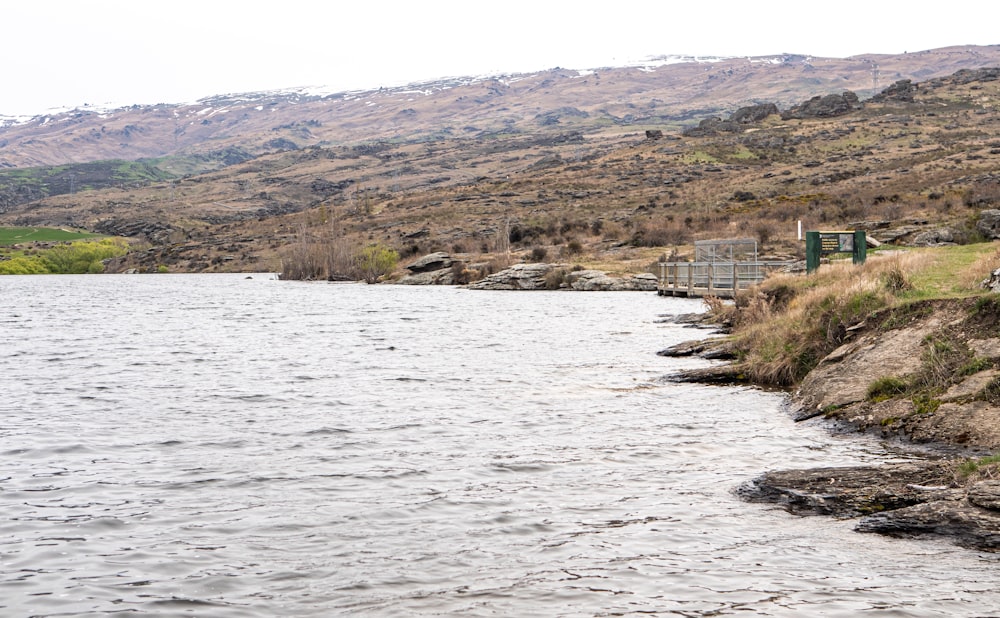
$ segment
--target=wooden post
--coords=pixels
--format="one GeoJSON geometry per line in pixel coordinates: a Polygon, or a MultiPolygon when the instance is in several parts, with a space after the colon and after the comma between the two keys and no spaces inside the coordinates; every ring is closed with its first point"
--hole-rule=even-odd
{"type": "Polygon", "coordinates": [[[690,297],[693,295],[693,282],[694,284],[693,275],[694,270],[693,266],[693,262],[687,262],[688,278],[688,291],[687,296],[690,297]]]}

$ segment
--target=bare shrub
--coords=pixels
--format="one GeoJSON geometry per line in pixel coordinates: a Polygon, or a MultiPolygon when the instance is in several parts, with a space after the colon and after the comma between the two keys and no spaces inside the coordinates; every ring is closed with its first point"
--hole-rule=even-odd
{"type": "Polygon", "coordinates": [[[281,251],[282,278],[292,280],[317,280],[356,279],[358,274],[352,245],[342,236],[338,225],[334,222],[316,229],[308,227],[304,224],[300,225],[296,241],[281,251]]]}
{"type": "Polygon", "coordinates": [[[543,262],[548,254],[548,251],[545,247],[537,246],[532,248],[530,257],[531,261],[536,262],[543,262]]]}
{"type": "Polygon", "coordinates": [[[552,269],[544,276],[544,287],[548,290],[557,290],[561,288],[566,281],[567,271],[564,269],[552,269]]]}
{"type": "Polygon", "coordinates": [[[561,250],[562,255],[569,256],[578,255],[583,251],[583,247],[581,243],[577,239],[572,239],[566,243],[566,244],[561,250]]]}
{"type": "Polygon", "coordinates": [[[672,245],[683,244],[688,240],[688,234],[675,225],[663,223],[644,222],[638,226],[631,238],[631,244],[635,246],[646,247],[659,247],[672,245]]]}
{"type": "Polygon", "coordinates": [[[769,242],[774,233],[774,227],[770,222],[760,221],[754,226],[754,233],[761,246],[762,246],[769,242]]]}
{"type": "Polygon", "coordinates": [[[601,227],[602,231],[601,234],[603,240],[610,241],[618,241],[622,239],[624,235],[624,230],[622,226],[615,222],[605,222],[601,227]]]}

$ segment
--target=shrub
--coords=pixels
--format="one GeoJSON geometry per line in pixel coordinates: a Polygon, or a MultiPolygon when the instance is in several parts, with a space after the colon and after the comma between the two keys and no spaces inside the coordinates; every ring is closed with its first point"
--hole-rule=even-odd
{"type": "Polygon", "coordinates": [[[391,273],[395,268],[399,260],[399,254],[394,250],[377,243],[365,247],[358,252],[355,257],[356,266],[361,277],[366,283],[375,283],[382,277],[391,273]]]}
{"type": "Polygon", "coordinates": [[[127,246],[122,239],[105,238],[99,241],[78,241],[68,244],[58,245],[45,251],[41,257],[49,273],[68,274],[99,273],[104,271],[103,261],[111,258],[118,257],[127,253],[127,246]]]}
{"type": "Polygon", "coordinates": [[[0,261],[0,275],[5,274],[13,275],[34,274],[45,274],[49,272],[46,267],[45,263],[37,256],[19,256],[8,260],[0,261]]]}

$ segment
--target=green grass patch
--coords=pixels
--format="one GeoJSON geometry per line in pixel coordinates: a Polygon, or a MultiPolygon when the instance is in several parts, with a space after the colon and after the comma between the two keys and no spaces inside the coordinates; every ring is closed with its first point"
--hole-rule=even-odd
{"type": "Polygon", "coordinates": [[[967,376],[975,374],[993,367],[993,362],[988,358],[980,357],[976,357],[971,360],[959,368],[956,373],[960,376],[967,376]]]}
{"type": "Polygon", "coordinates": [[[885,401],[902,394],[906,392],[909,387],[909,383],[904,379],[894,376],[886,376],[876,380],[870,384],[866,391],[866,400],[875,403],[885,401]]]}
{"type": "Polygon", "coordinates": [[[0,227],[0,246],[8,246],[16,244],[32,242],[68,242],[91,238],[99,237],[99,235],[85,232],[56,228],[36,227],[0,227]]]}
{"type": "Polygon", "coordinates": [[[937,247],[930,251],[924,251],[933,258],[929,267],[919,269],[910,273],[908,280],[913,286],[901,296],[910,299],[923,299],[964,298],[983,293],[974,286],[975,273],[965,277],[956,275],[968,271],[979,262],[996,252],[996,245],[989,243],[977,243],[973,244],[943,247],[937,247]]]}
{"type": "Polygon", "coordinates": [[[697,150],[683,156],[682,162],[688,164],[710,163],[709,164],[719,163],[719,159],[705,151],[697,150]]]}
{"type": "Polygon", "coordinates": [[[969,459],[959,465],[958,472],[962,477],[967,477],[977,472],[982,468],[993,465],[1000,464],[1000,453],[976,459],[969,459]]]}

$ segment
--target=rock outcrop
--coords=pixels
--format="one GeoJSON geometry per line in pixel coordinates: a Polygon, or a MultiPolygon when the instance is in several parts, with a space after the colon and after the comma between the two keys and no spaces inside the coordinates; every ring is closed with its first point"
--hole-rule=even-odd
{"type": "Polygon", "coordinates": [[[715,135],[721,132],[732,133],[738,133],[743,131],[750,125],[758,124],[773,114],[780,114],[776,104],[769,103],[740,108],[726,120],[716,116],[703,119],[698,126],[685,129],[683,135],[690,137],[701,137],[715,135]]]}
{"type": "Polygon", "coordinates": [[[398,283],[406,285],[452,285],[456,282],[453,267],[456,263],[449,253],[437,252],[422,257],[405,267],[412,273],[401,278],[398,283]]]}
{"type": "Polygon", "coordinates": [[[872,97],[872,101],[878,102],[893,101],[912,103],[917,90],[917,86],[913,84],[911,80],[907,79],[903,79],[896,82],[881,92],[872,97]]]}
{"type": "Polygon", "coordinates": [[[608,291],[655,291],[657,287],[657,278],[649,272],[623,277],[613,277],[602,271],[590,270],[571,270],[566,265],[538,263],[517,264],[469,285],[469,289],[488,290],[547,290],[608,291]]]}
{"type": "Polygon", "coordinates": [[[602,271],[592,270],[583,270],[579,271],[571,271],[565,274],[562,287],[582,291],[656,291],[658,281],[655,275],[648,273],[643,273],[628,277],[612,277],[602,271]]]}
{"type": "Polygon", "coordinates": [[[516,264],[502,271],[490,275],[479,281],[469,285],[469,289],[486,290],[541,290],[546,289],[546,275],[553,270],[554,265],[541,263],[533,264],[516,264]]]}
{"type": "Polygon", "coordinates": [[[844,115],[861,108],[862,106],[857,95],[851,91],[846,91],[841,94],[832,94],[824,96],[816,96],[783,112],[781,116],[783,120],[817,118],[826,118],[844,115]]]}

